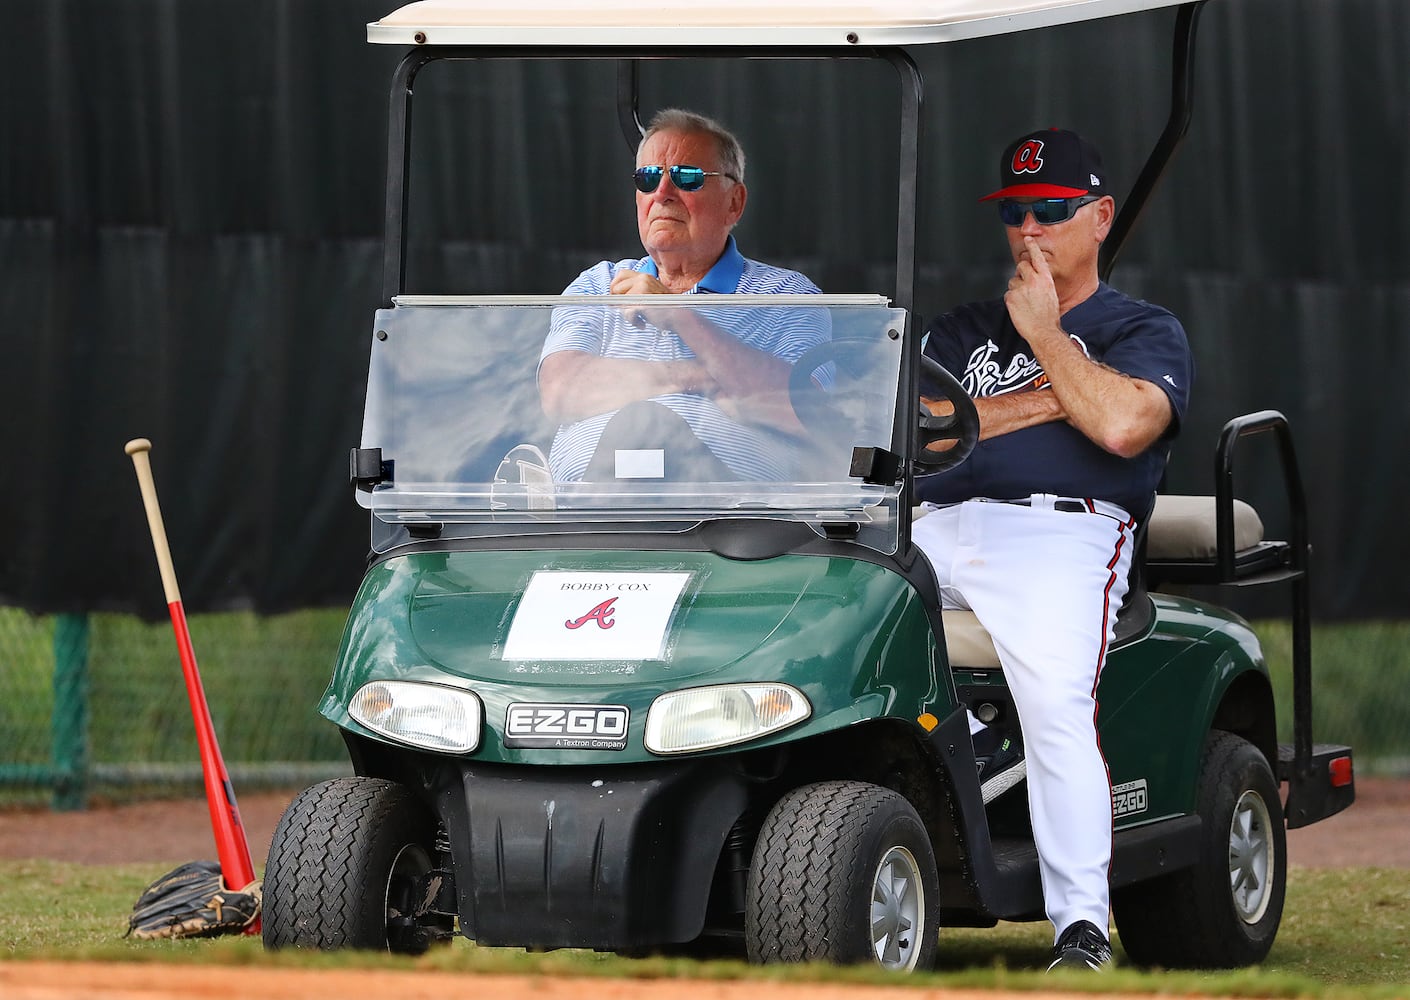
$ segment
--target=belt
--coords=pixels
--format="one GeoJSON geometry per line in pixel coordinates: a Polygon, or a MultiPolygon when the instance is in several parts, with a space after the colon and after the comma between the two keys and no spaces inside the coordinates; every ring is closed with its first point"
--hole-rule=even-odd
{"type": "Polygon", "coordinates": [[[1123,522],[1130,522],[1132,519],[1128,513],[1118,505],[1100,499],[1067,497],[1043,493],[1035,493],[1027,497],[1012,499],[974,498],[975,502],[1008,504],[1062,512],[1095,513],[1110,517],[1123,522]]]}

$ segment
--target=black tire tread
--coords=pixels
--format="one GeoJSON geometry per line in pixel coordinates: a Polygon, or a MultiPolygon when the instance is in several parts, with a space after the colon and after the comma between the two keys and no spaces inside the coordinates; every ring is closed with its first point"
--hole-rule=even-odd
{"type": "MultiPolygon", "coordinates": [[[[758,963],[820,961],[843,963],[872,961],[874,957],[865,944],[870,941],[870,928],[849,903],[860,892],[869,892],[875,861],[857,849],[863,834],[879,812],[907,812],[924,835],[918,818],[902,796],[880,786],[854,781],[832,781],[800,787],[786,794],[770,813],[761,830],[750,873],[746,911],[746,939],[750,960],[758,963]]],[[[933,939],[938,931],[931,917],[936,909],[932,903],[923,931],[933,939]]],[[[923,952],[920,968],[929,964],[923,952]]]]}
{"type": "Polygon", "coordinates": [[[299,947],[332,950],[346,948],[387,949],[384,902],[372,887],[385,882],[386,872],[374,871],[389,845],[421,839],[431,818],[424,807],[404,786],[381,779],[350,776],[319,783],[298,794],[283,814],[273,835],[263,886],[263,937],[266,948],[299,947]]]}

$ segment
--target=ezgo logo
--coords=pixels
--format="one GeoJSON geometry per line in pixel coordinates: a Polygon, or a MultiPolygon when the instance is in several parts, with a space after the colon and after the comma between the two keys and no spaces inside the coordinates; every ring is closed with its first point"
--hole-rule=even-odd
{"type": "Polygon", "coordinates": [[[617,750],[625,750],[629,711],[626,706],[524,703],[513,703],[507,709],[503,744],[511,748],[531,748],[617,750]]]}
{"type": "Polygon", "coordinates": [[[1148,809],[1148,795],[1147,782],[1144,778],[1112,786],[1113,812],[1115,818],[1144,812],[1148,809]]]}

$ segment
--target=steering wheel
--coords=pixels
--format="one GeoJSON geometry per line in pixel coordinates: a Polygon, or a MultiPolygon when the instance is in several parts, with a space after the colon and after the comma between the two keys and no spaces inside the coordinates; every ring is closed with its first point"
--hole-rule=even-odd
{"type": "MultiPolygon", "coordinates": [[[[792,367],[789,378],[790,402],[800,422],[811,432],[830,427],[860,428],[891,407],[894,386],[879,387],[866,381],[865,374],[882,365],[895,366],[895,347],[871,338],[844,337],[822,343],[805,352],[792,367]],[[833,388],[826,391],[813,380],[814,371],[833,364],[833,388]]],[[[918,475],[942,473],[957,466],[970,455],[978,441],[979,419],[973,400],[947,370],[923,354],[920,359],[928,398],[950,399],[956,411],[948,416],[935,416],[919,405],[920,450],[915,458],[918,475]],[[957,442],[947,451],[928,451],[925,445],[947,441],[957,442]]],[[[818,441],[825,450],[830,443],[838,449],[847,447],[848,441],[818,441]]],[[[888,438],[892,430],[888,427],[883,432],[888,438]]]]}
{"type": "Polygon", "coordinates": [[[929,397],[947,400],[954,406],[954,413],[944,416],[933,415],[922,403],[919,408],[919,450],[915,458],[918,476],[936,474],[955,468],[969,457],[979,440],[979,417],[973,400],[949,371],[922,353],[920,357],[922,375],[938,389],[937,393],[928,385],[924,393],[929,397]],[[944,451],[930,451],[927,445],[954,440],[954,446],[944,451]]]}
{"type": "MultiPolygon", "coordinates": [[[[876,379],[868,379],[867,375],[883,365],[895,369],[896,347],[871,338],[842,337],[816,345],[800,356],[791,369],[788,383],[789,401],[799,421],[812,437],[812,444],[828,462],[839,461],[845,468],[856,440],[844,440],[832,431],[842,428],[855,432],[875,423],[878,414],[890,412],[894,399],[895,384],[878,385],[876,379]],[[829,366],[831,370],[831,388],[823,388],[813,377],[818,370],[829,366]]],[[[892,430],[889,426],[875,429],[882,441],[889,440],[892,430]]]]}

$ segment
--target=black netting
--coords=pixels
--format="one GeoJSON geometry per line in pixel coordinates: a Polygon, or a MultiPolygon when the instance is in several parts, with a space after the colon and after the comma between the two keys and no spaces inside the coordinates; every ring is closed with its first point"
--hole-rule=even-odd
{"type": "MultiPolygon", "coordinates": [[[[11,443],[0,600],[34,610],[136,609],[160,617],[161,594],[124,441],[148,435],[185,601],[193,609],[242,606],[268,611],[347,601],[357,585],[367,528],[345,485],[346,453],[358,439],[367,339],[379,289],[387,90],[398,50],[365,44],[364,26],[396,5],[375,0],[214,0],[199,4],[30,0],[7,4],[0,97],[0,307],[10,333],[0,392],[11,443]]],[[[1402,617],[1410,603],[1406,534],[1398,525],[1408,409],[1395,387],[1410,355],[1403,329],[1410,297],[1404,122],[1410,119],[1410,78],[1399,65],[1410,34],[1410,6],[1395,0],[1214,0],[1201,16],[1194,127],[1114,273],[1115,283],[1181,314],[1194,342],[1200,371],[1186,436],[1170,468],[1172,489],[1207,491],[1215,433],[1233,413],[1275,407],[1291,417],[1313,506],[1314,606],[1319,617],[1402,617]]],[[[632,158],[617,126],[613,67],[519,63],[429,68],[418,90],[418,135],[430,139],[414,163],[412,291],[555,292],[590,262],[638,253],[627,174],[632,158]]],[[[1039,124],[1069,124],[1101,144],[1119,189],[1134,177],[1165,119],[1171,13],[1161,12],[934,48],[917,54],[928,81],[920,314],[1002,290],[1006,252],[988,206],[977,206],[1005,140],[1039,124]]],[[[895,100],[889,68],[852,60],[837,68],[805,63],[646,65],[644,110],[678,102],[718,116],[736,128],[749,152],[750,207],[738,236],[746,254],[804,269],[828,291],[889,291],[893,278],[895,100]]],[[[1257,493],[1275,473],[1254,463],[1248,484],[1257,493]]]]}

